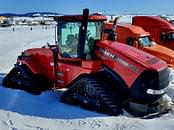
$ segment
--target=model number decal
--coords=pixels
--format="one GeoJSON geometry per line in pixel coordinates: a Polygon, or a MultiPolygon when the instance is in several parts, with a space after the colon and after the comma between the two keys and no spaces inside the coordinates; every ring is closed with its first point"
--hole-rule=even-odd
{"type": "Polygon", "coordinates": [[[132,64],[130,64],[124,60],[120,58],[114,54],[112,54],[112,53],[108,51],[103,49],[104,48],[99,48],[100,53],[101,52],[105,55],[113,59],[119,63],[125,66],[126,67],[127,67],[133,71],[135,72],[139,72],[141,70],[132,64]]]}

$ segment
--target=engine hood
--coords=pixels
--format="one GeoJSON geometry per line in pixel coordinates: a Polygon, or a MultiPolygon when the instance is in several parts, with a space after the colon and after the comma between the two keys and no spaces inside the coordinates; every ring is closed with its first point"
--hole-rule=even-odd
{"type": "Polygon", "coordinates": [[[150,54],[154,55],[163,60],[166,61],[169,66],[170,67],[174,68],[174,51],[166,47],[156,44],[157,45],[155,45],[148,47],[144,47],[143,50],[150,53],[150,54]]]}
{"type": "Polygon", "coordinates": [[[166,62],[162,60],[157,57],[143,51],[133,47],[117,42],[114,42],[106,40],[105,41],[101,41],[97,43],[97,46],[103,48],[101,49],[105,49],[107,54],[112,56],[115,57],[112,55],[117,55],[121,57],[127,57],[125,58],[130,59],[134,62],[138,63],[140,65],[145,67],[149,69],[153,69],[159,71],[162,69],[163,69],[167,66],[166,62]],[[118,53],[119,51],[119,55],[118,53]]]}

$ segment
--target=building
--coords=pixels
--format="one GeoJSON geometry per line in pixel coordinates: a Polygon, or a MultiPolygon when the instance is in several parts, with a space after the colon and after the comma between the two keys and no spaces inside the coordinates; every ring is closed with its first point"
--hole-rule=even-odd
{"type": "Polygon", "coordinates": [[[0,16],[0,27],[7,27],[11,26],[11,19],[8,18],[3,16],[0,16]]]}

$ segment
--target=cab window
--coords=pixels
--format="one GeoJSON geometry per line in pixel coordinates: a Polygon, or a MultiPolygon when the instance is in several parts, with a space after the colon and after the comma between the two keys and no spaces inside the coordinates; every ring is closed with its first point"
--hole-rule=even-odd
{"type": "Polygon", "coordinates": [[[152,46],[152,42],[151,42],[149,37],[147,36],[143,37],[141,37],[138,39],[140,43],[143,47],[152,46]]]}
{"type": "Polygon", "coordinates": [[[63,57],[67,57],[76,58],[77,56],[77,52],[78,36],[79,32],[80,24],[79,22],[61,22],[58,29],[58,39],[60,51],[63,57]]]}
{"type": "Polygon", "coordinates": [[[162,32],[161,36],[161,40],[164,42],[174,41],[174,32],[168,33],[162,32]]]}
{"type": "MultiPolygon", "coordinates": [[[[81,24],[80,22],[59,22],[58,25],[58,40],[60,51],[63,57],[73,58],[77,58],[78,57],[77,52],[78,48],[77,50],[79,40],[78,39],[79,35],[79,31],[81,24]]],[[[92,22],[88,22],[87,32],[85,45],[84,52],[87,56],[88,54],[90,55],[93,50],[92,50],[96,40],[102,39],[101,38],[101,36],[102,22],[92,21],[94,22],[90,21],[92,22]]]]}

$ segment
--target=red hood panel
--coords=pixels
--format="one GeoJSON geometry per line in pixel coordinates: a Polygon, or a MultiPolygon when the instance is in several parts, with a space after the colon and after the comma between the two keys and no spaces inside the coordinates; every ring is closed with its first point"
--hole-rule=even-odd
{"type": "Polygon", "coordinates": [[[157,71],[161,71],[161,70],[166,68],[167,66],[166,62],[163,61],[156,57],[138,49],[131,47],[121,43],[109,41],[105,40],[106,41],[98,41],[96,45],[98,49],[96,49],[96,55],[98,55],[104,64],[108,67],[114,71],[119,74],[120,77],[122,77],[127,85],[130,87],[141,73],[145,70],[157,71]]]}
{"type": "Polygon", "coordinates": [[[128,57],[134,61],[137,62],[147,68],[152,69],[158,70],[166,66],[166,63],[165,62],[150,54],[130,46],[117,42],[107,41],[107,40],[105,41],[100,41],[98,45],[107,50],[107,49],[111,50],[111,51],[114,55],[115,51],[117,51],[121,52],[121,54],[127,57],[128,57]],[[148,62],[151,61],[153,59],[154,61],[154,58],[156,62],[153,61],[153,65],[152,62],[148,62]]]}

